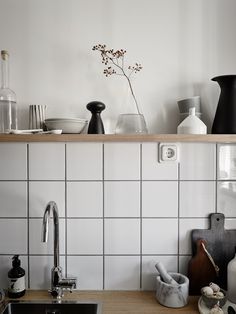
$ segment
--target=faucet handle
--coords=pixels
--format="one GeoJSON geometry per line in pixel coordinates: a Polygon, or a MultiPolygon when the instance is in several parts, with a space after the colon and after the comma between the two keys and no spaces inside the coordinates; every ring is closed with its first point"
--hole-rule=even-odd
{"type": "Polygon", "coordinates": [[[70,278],[63,278],[59,281],[58,286],[62,288],[71,290],[72,291],[73,289],[77,289],[76,288],[77,279],[76,278],[72,278],[72,277],[70,278]]]}

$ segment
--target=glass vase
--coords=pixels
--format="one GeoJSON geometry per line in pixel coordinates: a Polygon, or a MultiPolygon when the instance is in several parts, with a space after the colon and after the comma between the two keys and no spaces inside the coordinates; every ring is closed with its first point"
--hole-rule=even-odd
{"type": "Polygon", "coordinates": [[[137,114],[130,113],[126,114],[121,114],[119,115],[115,131],[115,134],[147,134],[148,132],[146,125],[146,123],[143,115],[141,114],[137,114]]]}

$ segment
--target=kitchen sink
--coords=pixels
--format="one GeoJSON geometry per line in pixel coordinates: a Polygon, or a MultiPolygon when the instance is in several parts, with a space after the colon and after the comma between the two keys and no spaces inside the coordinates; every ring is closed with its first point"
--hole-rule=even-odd
{"type": "Polygon", "coordinates": [[[94,302],[84,302],[60,300],[52,300],[50,301],[9,301],[5,307],[1,314],[101,314],[101,304],[94,302]]]}

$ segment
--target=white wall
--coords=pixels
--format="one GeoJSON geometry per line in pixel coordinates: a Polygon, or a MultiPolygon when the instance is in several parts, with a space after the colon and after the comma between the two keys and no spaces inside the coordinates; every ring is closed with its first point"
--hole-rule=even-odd
{"type": "Polygon", "coordinates": [[[97,43],[104,43],[116,49],[123,48],[128,51],[127,58],[129,63],[140,62],[144,68],[136,77],[134,87],[151,133],[175,133],[178,122],[178,111],[176,100],[198,94],[202,95],[203,120],[211,127],[219,92],[217,84],[210,81],[213,76],[236,73],[236,39],[234,34],[236,5],[235,0],[64,0],[0,0],[0,49],[8,49],[11,55],[11,86],[17,94],[20,112],[20,127],[28,127],[28,103],[48,104],[48,117],[68,116],[75,117],[91,117],[85,106],[90,100],[102,100],[107,107],[103,117],[107,133],[112,132],[118,114],[124,112],[125,90],[125,80],[118,77],[105,78],[102,73],[103,69],[98,53],[91,51],[92,46],[97,43]]]}

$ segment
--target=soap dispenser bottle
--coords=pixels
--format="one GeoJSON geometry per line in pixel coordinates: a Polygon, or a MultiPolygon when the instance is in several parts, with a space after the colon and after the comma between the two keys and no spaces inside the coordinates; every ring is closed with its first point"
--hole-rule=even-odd
{"type": "Polygon", "coordinates": [[[235,255],[233,259],[228,263],[227,270],[227,288],[228,298],[231,302],[236,303],[236,279],[235,281],[236,275],[236,246],[235,249],[235,255]]]}
{"type": "Polygon", "coordinates": [[[19,255],[14,255],[12,259],[12,267],[8,273],[9,284],[8,287],[8,294],[9,298],[18,298],[24,295],[25,293],[25,271],[24,269],[20,267],[21,263],[21,261],[19,259],[19,255]]]}

